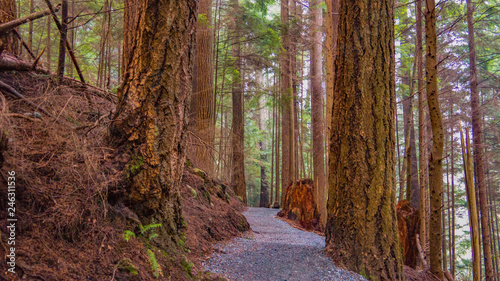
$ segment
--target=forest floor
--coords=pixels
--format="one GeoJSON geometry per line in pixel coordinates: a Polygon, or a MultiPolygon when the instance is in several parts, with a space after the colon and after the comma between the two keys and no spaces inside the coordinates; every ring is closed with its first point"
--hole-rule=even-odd
{"type": "Polygon", "coordinates": [[[336,267],[333,261],[324,254],[325,238],[314,233],[301,230],[294,227],[276,217],[279,210],[264,208],[249,208],[243,214],[251,226],[251,231],[246,232],[244,237],[238,237],[227,243],[216,245],[215,253],[203,263],[206,270],[220,274],[232,281],[264,281],[268,280],[277,281],[312,280],[365,280],[362,276],[336,267]]]}

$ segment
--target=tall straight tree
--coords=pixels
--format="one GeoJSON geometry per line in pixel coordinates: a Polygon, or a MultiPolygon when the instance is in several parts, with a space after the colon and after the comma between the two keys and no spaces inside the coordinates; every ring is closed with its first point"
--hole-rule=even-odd
{"type": "Polygon", "coordinates": [[[491,245],[491,234],[488,213],[485,174],[485,167],[483,141],[482,118],[482,113],[477,83],[476,62],[475,42],[473,13],[474,7],[471,0],[467,0],[468,43],[469,47],[470,73],[471,103],[473,139],[474,163],[477,187],[479,195],[479,206],[481,222],[481,227],[485,273],[486,281],[494,280],[491,245]]]}
{"type": "MultiPolygon", "coordinates": [[[[18,42],[13,32],[10,31],[0,34],[0,55],[4,50],[12,54],[17,55],[19,51],[18,42]]],[[[16,8],[16,0],[0,0],[0,24],[16,19],[17,15],[16,8]]]]}
{"type": "Polygon", "coordinates": [[[326,225],[326,200],[325,185],[324,140],[324,103],[322,83],[323,72],[322,59],[322,10],[319,0],[311,0],[310,4],[312,16],[312,33],[311,64],[311,111],[312,133],[313,172],[314,193],[320,216],[321,225],[326,225]]]}
{"type": "Polygon", "coordinates": [[[403,280],[403,258],[398,233],[395,205],[395,192],[393,188],[395,179],[394,156],[395,138],[395,93],[394,0],[373,1],[365,0],[340,0],[338,50],[335,65],[335,88],[332,113],[332,125],[330,133],[328,218],[326,229],[326,249],[340,265],[373,280],[403,280]]]}
{"type": "Polygon", "coordinates": [[[241,45],[239,36],[240,10],[238,0],[232,0],[233,10],[233,26],[234,34],[232,40],[232,47],[231,54],[235,61],[234,64],[235,69],[234,69],[232,77],[232,140],[233,172],[233,182],[235,194],[241,197],[243,202],[247,203],[245,175],[244,154],[244,110],[243,99],[244,91],[241,72],[242,70],[241,45]]]}
{"type": "Polygon", "coordinates": [[[179,188],[185,161],[185,138],[188,104],[192,91],[191,73],[194,61],[193,56],[198,0],[141,0],[137,24],[137,31],[131,51],[127,74],[118,92],[118,104],[109,129],[111,143],[117,148],[119,155],[130,155],[127,163],[124,168],[127,172],[128,189],[124,194],[126,202],[138,213],[148,218],[155,214],[157,221],[162,224],[160,237],[178,242],[178,228],[182,225],[179,195],[179,188]]]}
{"type": "Polygon", "coordinates": [[[432,130],[432,148],[429,163],[429,178],[430,216],[429,230],[430,262],[431,272],[437,276],[440,280],[444,280],[444,276],[442,260],[442,180],[442,166],[444,139],[443,127],[438,93],[437,80],[437,45],[436,22],[435,0],[426,0],[425,20],[426,42],[426,91],[432,130]]]}
{"type": "Polygon", "coordinates": [[[194,164],[210,174],[213,174],[214,162],[212,150],[214,145],[215,127],[214,105],[213,54],[213,45],[212,0],[201,0],[199,3],[197,34],[196,69],[195,83],[196,113],[196,126],[195,131],[196,137],[201,143],[195,146],[194,164]]]}
{"type": "Polygon", "coordinates": [[[415,0],[416,28],[416,38],[415,42],[416,60],[418,107],[419,149],[419,178],[420,200],[419,216],[420,224],[420,241],[422,245],[426,245],[427,230],[426,215],[426,211],[428,204],[426,200],[427,188],[425,177],[427,167],[425,143],[424,114],[424,90],[423,63],[423,55],[422,38],[423,34],[422,21],[422,0],[415,0]]]}
{"type": "Polygon", "coordinates": [[[282,120],[282,185],[282,190],[281,203],[283,203],[286,189],[291,181],[293,180],[295,173],[294,152],[293,148],[294,138],[294,126],[293,122],[294,118],[293,105],[293,97],[291,65],[291,54],[289,30],[289,9],[288,0],[281,0],[282,42],[282,48],[280,61],[281,71],[281,94],[282,120]]]}

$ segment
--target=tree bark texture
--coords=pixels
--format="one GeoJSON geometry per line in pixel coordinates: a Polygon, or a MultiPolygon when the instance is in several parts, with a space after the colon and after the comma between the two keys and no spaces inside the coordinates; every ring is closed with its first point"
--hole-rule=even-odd
{"type": "Polygon", "coordinates": [[[166,227],[173,229],[180,225],[179,187],[185,160],[185,130],[187,119],[187,109],[192,90],[191,85],[191,73],[193,65],[193,50],[195,43],[195,29],[197,14],[197,0],[141,0],[136,33],[128,66],[129,72],[118,91],[118,103],[110,129],[110,140],[120,150],[121,154],[128,155],[124,170],[129,183],[127,201],[140,213],[159,212],[167,223],[166,227]]]}
{"type": "Polygon", "coordinates": [[[134,40],[136,39],[135,32],[137,28],[140,0],[124,0],[124,4],[123,37],[123,44],[122,59],[121,72],[122,76],[121,79],[124,80],[127,73],[129,64],[132,57],[132,48],[134,40]]]}
{"type": "Polygon", "coordinates": [[[429,163],[429,186],[430,208],[429,238],[430,252],[430,262],[431,272],[441,280],[444,280],[444,275],[442,261],[442,192],[442,166],[444,139],[443,127],[438,93],[437,78],[437,45],[435,0],[426,0],[425,20],[426,42],[426,89],[432,132],[432,148],[429,163]]]}
{"type": "Polygon", "coordinates": [[[361,0],[343,0],[340,4],[338,50],[335,65],[335,89],[332,114],[332,125],[330,133],[328,220],[326,230],[326,239],[327,251],[337,263],[372,280],[403,280],[403,257],[398,235],[394,190],[395,172],[394,164],[395,130],[395,113],[394,4],[392,0],[375,1],[361,0]]]}
{"type": "MultiPolygon", "coordinates": [[[[1,34],[0,37],[0,55],[4,50],[11,54],[17,56],[19,51],[18,40],[13,31],[8,31],[1,34]]],[[[0,0],[0,24],[8,22],[13,20],[17,18],[16,1],[12,0],[0,0]]]]}

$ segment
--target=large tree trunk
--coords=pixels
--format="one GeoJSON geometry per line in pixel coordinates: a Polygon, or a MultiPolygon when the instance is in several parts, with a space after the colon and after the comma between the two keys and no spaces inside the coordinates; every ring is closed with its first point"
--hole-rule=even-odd
{"type": "Polygon", "coordinates": [[[138,27],[131,51],[127,75],[118,92],[118,103],[110,128],[110,139],[114,146],[118,148],[118,154],[127,156],[124,172],[129,183],[126,198],[130,206],[143,215],[154,213],[163,221],[162,225],[171,237],[176,237],[178,228],[181,224],[179,196],[179,187],[185,160],[185,130],[187,119],[187,107],[192,92],[191,83],[191,72],[193,64],[193,50],[195,42],[195,27],[197,15],[197,0],[141,0],[138,18],[138,27]]]}
{"type": "Polygon", "coordinates": [[[282,49],[280,65],[281,67],[281,94],[282,120],[282,188],[281,203],[283,203],[285,194],[284,190],[294,178],[295,172],[294,170],[295,164],[293,160],[294,150],[293,151],[294,136],[293,115],[294,117],[293,106],[293,96],[291,66],[291,54],[289,30],[289,9],[288,0],[281,0],[281,20],[283,25],[282,28],[282,49]]]}
{"type": "Polygon", "coordinates": [[[240,56],[241,48],[239,33],[239,22],[240,12],[238,4],[238,0],[232,0],[232,3],[234,11],[234,25],[235,35],[232,40],[232,55],[235,60],[235,71],[233,71],[232,92],[232,111],[233,115],[232,122],[232,142],[233,164],[233,182],[235,194],[240,197],[245,204],[247,203],[244,158],[244,111],[243,98],[244,90],[242,80],[243,76],[241,73],[242,69],[241,54],[240,56]]]}
{"type": "Polygon", "coordinates": [[[394,2],[390,0],[377,1],[359,0],[343,0],[340,4],[340,14],[337,58],[335,64],[335,90],[332,114],[332,125],[330,133],[328,220],[326,230],[326,240],[327,250],[340,265],[373,280],[403,280],[403,259],[398,234],[395,204],[395,192],[393,188],[395,179],[394,161],[395,131],[394,124],[395,112],[394,9],[394,2]]]}
{"type": "Polygon", "coordinates": [[[483,139],[482,120],[482,113],[477,83],[475,41],[474,37],[473,16],[474,7],[471,0],[467,0],[467,13],[468,35],[470,70],[471,103],[472,119],[474,162],[476,181],[479,197],[479,204],[481,223],[485,273],[486,281],[494,280],[491,245],[491,234],[488,215],[486,187],[485,176],[483,139]]]}
{"type": "Polygon", "coordinates": [[[322,84],[323,69],[322,62],[322,34],[321,30],[322,22],[322,11],[319,0],[310,1],[312,17],[312,28],[313,32],[311,54],[311,107],[312,139],[313,167],[314,197],[320,216],[320,223],[322,226],[326,225],[326,197],[325,186],[324,139],[324,104],[322,84]]]}
{"type": "Polygon", "coordinates": [[[206,171],[207,173],[212,174],[214,166],[213,151],[215,131],[214,101],[213,62],[213,45],[212,0],[201,0],[200,2],[198,14],[203,16],[198,16],[197,31],[196,71],[195,93],[196,105],[196,123],[195,127],[196,141],[194,145],[195,154],[193,158],[194,165],[206,171]]]}
{"type": "MultiPolygon", "coordinates": [[[[13,55],[18,55],[19,49],[18,40],[14,33],[10,30],[0,35],[0,55],[4,50],[13,55]]],[[[0,0],[0,24],[8,22],[13,20],[17,18],[16,5],[16,0],[0,0]]]]}
{"type": "Polygon", "coordinates": [[[433,142],[431,154],[429,162],[429,180],[430,202],[430,221],[429,230],[430,262],[431,272],[437,276],[440,280],[444,280],[442,260],[442,198],[442,166],[444,139],[442,120],[438,94],[437,79],[437,47],[435,0],[426,0],[425,22],[426,36],[426,47],[427,51],[426,56],[426,77],[427,83],[426,90],[432,129],[433,142]]]}

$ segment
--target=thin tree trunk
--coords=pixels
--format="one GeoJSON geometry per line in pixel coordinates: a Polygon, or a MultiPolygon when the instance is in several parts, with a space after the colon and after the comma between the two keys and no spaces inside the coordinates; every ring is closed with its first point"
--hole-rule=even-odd
{"type": "MultiPolygon", "coordinates": [[[[455,173],[454,166],[454,138],[453,133],[454,135],[454,129],[452,125],[451,130],[451,135],[450,133],[451,142],[451,193],[452,199],[451,197],[452,205],[452,226],[454,226],[455,226],[455,193],[454,174],[455,173]]],[[[452,240],[451,241],[452,245],[451,262],[451,266],[452,264],[451,270],[452,276],[456,276],[455,267],[456,254],[455,253],[456,246],[455,241],[455,227],[451,229],[452,240]]],[[[453,110],[453,105],[451,105],[451,113],[453,110]]]]}
{"type": "Polygon", "coordinates": [[[236,195],[241,197],[241,199],[246,205],[247,201],[245,175],[244,152],[244,108],[243,104],[244,100],[243,95],[244,88],[242,82],[243,75],[241,75],[242,68],[241,49],[239,34],[239,23],[240,11],[238,3],[238,0],[232,0],[234,19],[234,29],[236,34],[232,39],[232,57],[235,58],[235,71],[233,71],[232,92],[232,111],[233,115],[232,122],[232,132],[233,178],[233,183],[236,195]]]}
{"type": "Polygon", "coordinates": [[[66,44],[67,38],[67,34],[68,12],[68,4],[67,0],[62,0],[61,15],[61,27],[60,31],[59,52],[57,72],[59,82],[61,82],[63,78],[64,74],[65,66],[66,44]]]}
{"type": "MultiPolygon", "coordinates": [[[[30,50],[33,50],[33,21],[29,21],[28,34],[28,46],[30,50]]],[[[34,5],[34,0],[30,0],[29,11],[30,14],[32,14],[35,12],[34,5]]],[[[29,58],[30,61],[31,59],[31,57],[27,57],[29,58]]]]}
{"type": "Polygon", "coordinates": [[[51,45],[52,47],[51,38],[51,21],[50,17],[47,17],[47,33],[46,50],[47,58],[46,56],[47,62],[47,67],[50,72],[51,70],[51,45]]]}
{"type": "Polygon", "coordinates": [[[420,207],[419,211],[420,223],[420,239],[423,246],[427,245],[427,227],[426,212],[428,204],[426,199],[427,195],[427,187],[425,177],[427,173],[427,164],[425,139],[426,139],[425,133],[424,104],[424,91],[423,68],[422,27],[422,4],[423,0],[415,0],[416,20],[416,48],[417,82],[418,104],[418,109],[419,115],[418,119],[419,135],[419,171],[420,199],[420,207]]]}
{"type": "Polygon", "coordinates": [[[466,184],[467,205],[469,212],[469,220],[472,249],[473,267],[473,280],[477,281],[481,280],[480,242],[479,239],[480,234],[479,229],[478,212],[477,208],[476,193],[474,185],[473,172],[474,171],[472,157],[470,150],[469,132],[467,128],[465,132],[465,142],[462,130],[460,127],[460,131],[462,146],[462,150],[466,184]]]}
{"type": "Polygon", "coordinates": [[[487,199],[485,178],[484,157],[484,153],[482,145],[483,140],[482,119],[482,113],[477,85],[476,63],[475,42],[474,36],[473,17],[474,6],[471,0],[466,0],[467,6],[468,39],[469,49],[470,73],[471,100],[472,120],[474,163],[477,187],[479,194],[479,204],[481,224],[482,242],[484,258],[485,276],[487,281],[493,281],[493,270],[491,248],[491,235],[487,207],[487,199]]]}
{"type": "Polygon", "coordinates": [[[281,0],[281,7],[282,37],[282,49],[280,65],[281,67],[281,96],[282,116],[282,156],[281,158],[282,162],[281,185],[282,189],[281,200],[282,205],[284,201],[285,190],[294,177],[294,166],[295,164],[293,160],[294,151],[293,146],[294,139],[293,112],[293,97],[291,65],[291,52],[289,43],[290,39],[289,30],[289,13],[288,0],[281,0]]]}
{"type": "MultiPolygon", "coordinates": [[[[267,178],[265,166],[267,162],[267,157],[266,152],[267,146],[264,133],[266,130],[266,122],[267,118],[264,95],[259,98],[259,111],[258,118],[259,128],[262,133],[261,140],[259,141],[260,153],[261,157],[260,158],[261,162],[260,167],[260,177],[261,183],[260,194],[260,198],[259,207],[267,207],[269,203],[269,186],[267,178]]],[[[257,73],[257,75],[261,77],[263,73],[257,73]]]]}

